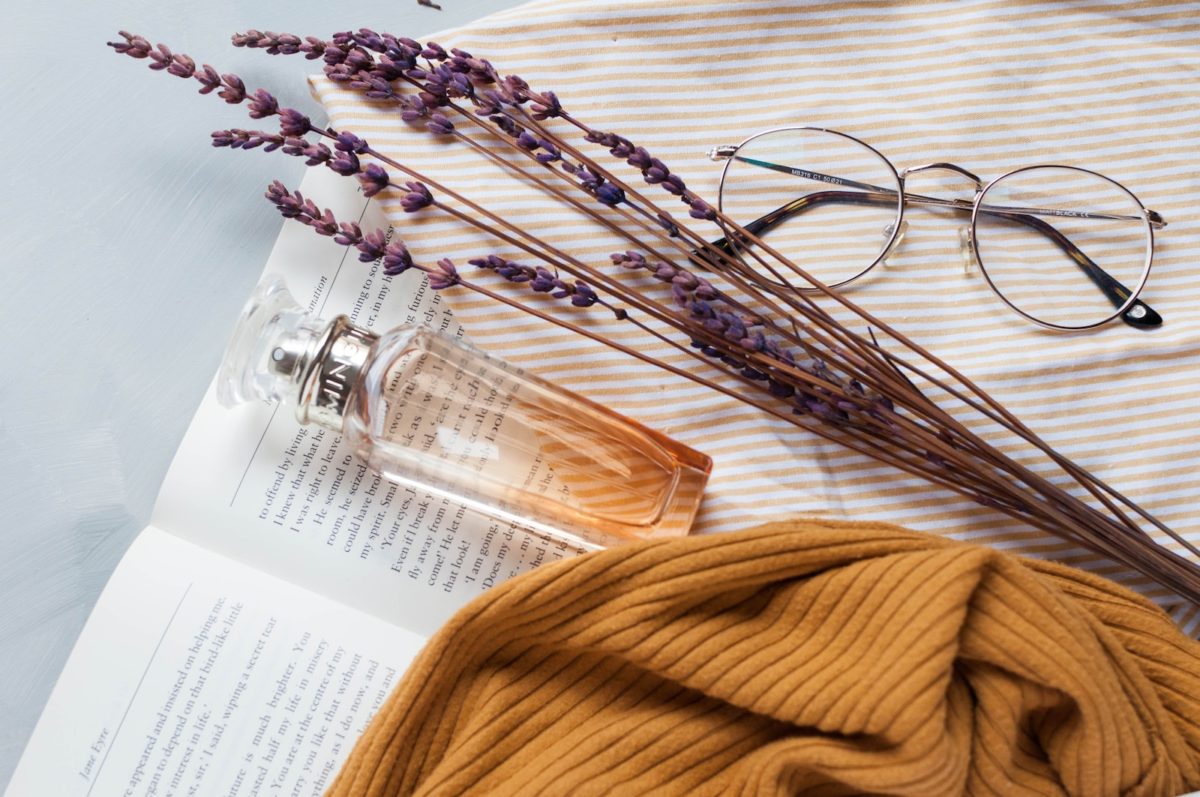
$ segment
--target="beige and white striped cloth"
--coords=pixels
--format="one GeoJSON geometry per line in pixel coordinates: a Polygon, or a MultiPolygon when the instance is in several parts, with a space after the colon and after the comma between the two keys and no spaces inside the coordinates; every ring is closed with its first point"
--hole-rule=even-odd
{"type": "MultiPolygon", "coordinates": [[[[935,161],[953,161],[988,179],[1025,164],[1066,163],[1094,168],[1122,182],[1170,223],[1158,237],[1153,270],[1142,298],[1165,317],[1164,327],[1147,333],[1117,322],[1095,332],[1067,335],[1040,330],[1012,313],[992,295],[978,274],[964,275],[954,222],[916,218],[885,276],[853,291],[851,297],[974,379],[1060,450],[1200,544],[1200,39],[1200,3],[1046,3],[1001,1],[894,3],[538,0],[436,38],[442,45],[461,47],[559,96],[570,112],[599,128],[619,131],[663,159],[701,195],[715,199],[720,170],[703,157],[707,149],[771,127],[808,124],[849,132],[880,149],[898,168],[935,161]]],[[[782,513],[885,521],[1080,565],[1142,590],[1167,605],[1172,597],[1123,569],[931,486],[563,331],[460,293],[450,300],[473,341],[712,455],[717,463],[698,525],[700,531],[729,531],[782,513]]],[[[319,79],[315,87],[337,127],[352,129],[380,148],[598,263],[625,246],[557,204],[523,188],[462,146],[442,145],[319,79]]],[[[450,220],[404,215],[396,198],[383,198],[388,215],[421,261],[514,253],[450,220]]],[[[1173,615],[1193,635],[1200,629],[1200,609],[1174,603],[1173,615]]]]}

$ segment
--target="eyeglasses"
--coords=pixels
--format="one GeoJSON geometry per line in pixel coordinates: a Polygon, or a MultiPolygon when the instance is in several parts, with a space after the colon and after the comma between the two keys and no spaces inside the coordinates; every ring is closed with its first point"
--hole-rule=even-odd
{"type": "Polygon", "coordinates": [[[880,152],[850,135],[820,128],[796,127],[761,132],[736,145],[718,146],[708,153],[711,159],[725,162],[718,201],[722,214],[745,230],[712,243],[721,249],[739,254],[748,267],[755,268],[754,241],[759,239],[832,288],[858,280],[888,258],[905,235],[905,209],[911,205],[970,220],[960,231],[965,270],[977,266],[994,293],[1015,312],[1044,327],[1067,330],[1090,329],[1118,317],[1134,327],[1149,328],[1162,324],[1161,316],[1137,298],[1150,272],[1154,233],[1167,223],[1119,183],[1095,172],[1074,166],[1043,165],[1018,168],[988,183],[965,169],[950,163],[932,163],[898,171],[880,152]],[[910,175],[930,171],[966,184],[974,192],[973,199],[940,197],[907,192],[905,186],[910,175]]]}

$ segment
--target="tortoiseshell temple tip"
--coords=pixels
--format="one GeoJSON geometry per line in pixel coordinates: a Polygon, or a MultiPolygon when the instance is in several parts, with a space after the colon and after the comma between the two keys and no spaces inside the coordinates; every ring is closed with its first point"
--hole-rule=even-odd
{"type": "Polygon", "coordinates": [[[1139,300],[1137,300],[1122,314],[1121,318],[1128,325],[1140,328],[1155,328],[1161,326],[1163,319],[1157,312],[1139,300]]]}

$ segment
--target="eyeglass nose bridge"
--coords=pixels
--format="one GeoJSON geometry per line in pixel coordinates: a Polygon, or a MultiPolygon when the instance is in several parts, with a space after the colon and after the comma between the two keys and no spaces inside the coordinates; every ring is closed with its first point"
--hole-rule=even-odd
{"type": "Polygon", "coordinates": [[[959,174],[967,178],[973,182],[977,192],[982,190],[984,184],[982,179],[973,173],[958,165],[945,162],[937,162],[904,168],[899,174],[902,181],[906,180],[909,175],[927,171],[939,170],[944,171],[951,171],[959,174]]]}

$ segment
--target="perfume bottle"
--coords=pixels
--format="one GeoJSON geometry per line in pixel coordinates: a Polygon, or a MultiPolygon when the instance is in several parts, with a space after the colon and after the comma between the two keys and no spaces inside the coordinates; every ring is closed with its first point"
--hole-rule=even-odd
{"type": "Polygon", "coordinates": [[[258,399],[293,405],[298,421],[333,429],[369,467],[391,480],[466,504],[486,514],[592,549],[630,540],[686,535],[690,529],[712,466],[710,458],[591,401],[552,384],[454,338],[421,326],[407,325],[379,334],[353,324],[344,315],[325,322],[304,311],[276,278],[261,285],[247,305],[227,349],[218,380],[218,397],[227,406],[258,399]]]}

